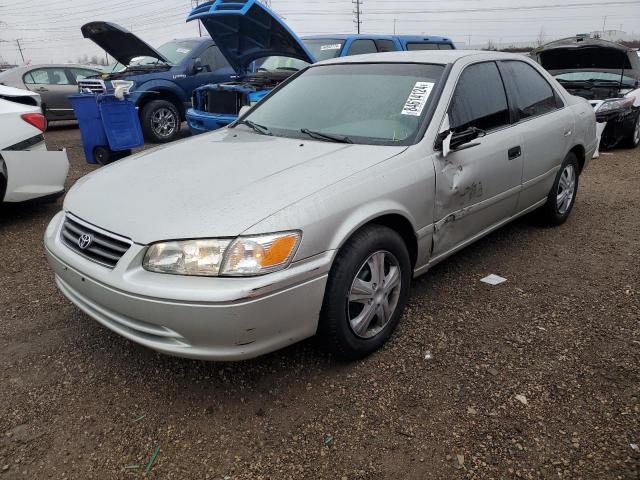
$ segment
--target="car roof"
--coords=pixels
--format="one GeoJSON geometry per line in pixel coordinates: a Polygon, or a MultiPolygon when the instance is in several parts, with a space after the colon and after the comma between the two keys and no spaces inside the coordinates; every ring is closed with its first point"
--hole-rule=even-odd
{"type": "Polygon", "coordinates": [[[474,50],[421,50],[419,51],[410,51],[377,53],[335,58],[318,63],[318,65],[345,63],[421,63],[444,64],[452,64],[463,58],[473,57],[479,60],[486,60],[527,59],[527,57],[521,54],[517,54],[474,50]]]}
{"type": "Polygon", "coordinates": [[[359,39],[357,38],[380,40],[386,39],[390,40],[397,38],[405,41],[424,42],[428,41],[429,42],[437,43],[452,42],[447,37],[433,36],[399,35],[367,34],[328,34],[326,35],[313,35],[300,37],[303,40],[316,40],[331,39],[338,40],[359,39]]]}

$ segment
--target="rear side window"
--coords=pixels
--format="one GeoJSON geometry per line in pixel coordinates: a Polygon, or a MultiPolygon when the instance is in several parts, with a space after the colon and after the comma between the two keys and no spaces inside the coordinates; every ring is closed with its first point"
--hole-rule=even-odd
{"type": "Polygon", "coordinates": [[[453,49],[452,45],[442,43],[444,44],[438,44],[438,48],[441,50],[451,50],[453,49]]]}
{"type": "Polygon", "coordinates": [[[367,40],[364,39],[360,40],[355,40],[350,46],[348,55],[350,56],[357,55],[373,53],[377,53],[378,51],[375,44],[373,40],[367,40]]]}
{"type": "Polygon", "coordinates": [[[396,51],[396,48],[395,44],[396,43],[391,40],[376,40],[375,43],[377,47],[378,52],[392,52],[396,51]]]}
{"type": "Polygon", "coordinates": [[[510,83],[510,91],[513,91],[515,95],[515,104],[520,120],[545,114],[555,110],[559,107],[555,92],[550,85],[535,68],[523,62],[517,61],[506,61],[502,63],[506,68],[508,80],[510,83]]]}
{"type": "Polygon", "coordinates": [[[47,68],[30,71],[23,77],[25,84],[34,84],[57,85],[70,85],[69,79],[68,79],[64,69],[60,68],[47,68]]]}
{"type": "Polygon", "coordinates": [[[498,129],[510,123],[509,111],[505,89],[497,65],[493,62],[486,62],[469,66],[463,72],[458,82],[449,110],[450,124],[453,131],[462,131],[470,127],[475,127],[487,131],[498,129]]]}
{"type": "Polygon", "coordinates": [[[407,50],[410,51],[432,50],[436,50],[438,49],[438,45],[437,44],[429,43],[418,43],[412,42],[414,43],[407,43],[407,50]]]}

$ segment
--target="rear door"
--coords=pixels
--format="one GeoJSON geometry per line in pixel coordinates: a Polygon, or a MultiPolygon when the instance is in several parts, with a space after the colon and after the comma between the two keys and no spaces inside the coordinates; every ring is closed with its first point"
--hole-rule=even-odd
{"type": "Polygon", "coordinates": [[[48,120],[67,119],[75,119],[68,96],[77,93],[77,87],[74,81],[67,73],[67,69],[60,67],[48,67],[31,70],[24,75],[23,80],[28,89],[41,95],[44,109],[48,120]]]}
{"type": "Polygon", "coordinates": [[[516,129],[522,137],[523,175],[523,185],[518,210],[523,210],[546,198],[552,187],[557,171],[569,150],[574,128],[574,118],[569,108],[565,108],[563,101],[550,84],[533,66],[523,61],[511,60],[499,62],[508,93],[516,114],[516,129]]]}
{"type": "Polygon", "coordinates": [[[522,175],[522,158],[519,151],[523,139],[512,127],[512,118],[504,85],[496,62],[483,62],[468,65],[460,75],[448,109],[451,131],[463,131],[471,126],[485,131],[486,135],[466,145],[466,148],[436,157],[436,201],[434,216],[436,221],[433,258],[446,255],[470,242],[491,228],[510,218],[516,211],[522,175]]]}

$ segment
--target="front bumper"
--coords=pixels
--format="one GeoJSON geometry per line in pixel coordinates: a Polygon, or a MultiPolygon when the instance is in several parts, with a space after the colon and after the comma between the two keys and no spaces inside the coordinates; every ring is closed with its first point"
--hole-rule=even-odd
{"type": "Polygon", "coordinates": [[[216,130],[227,126],[237,120],[238,117],[234,115],[230,115],[214,114],[196,110],[191,108],[186,112],[186,117],[189,127],[193,134],[200,134],[216,130]]]}
{"type": "Polygon", "coordinates": [[[82,257],[62,243],[59,233],[65,216],[62,212],[52,220],[45,234],[45,245],[49,262],[54,271],[57,285],[65,296],[91,317],[113,331],[135,342],[166,354],[197,359],[228,361],[247,359],[274,351],[314,335],[316,331],[331,259],[330,252],[293,264],[286,270],[261,277],[241,278],[221,278],[185,277],[147,272],[141,266],[146,247],[135,243],[112,270],[82,257]]]}

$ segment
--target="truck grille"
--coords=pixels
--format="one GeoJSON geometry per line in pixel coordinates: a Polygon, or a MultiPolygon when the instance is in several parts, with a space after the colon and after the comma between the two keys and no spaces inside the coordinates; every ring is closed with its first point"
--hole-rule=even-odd
{"type": "Polygon", "coordinates": [[[101,94],[106,92],[106,89],[104,81],[100,79],[86,78],[78,81],[78,87],[80,93],[88,93],[101,94]]]}
{"type": "Polygon", "coordinates": [[[64,244],[72,250],[90,260],[109,268],[114,268],[120,259],[132,245],[131,240],[111,233],[93,226],[73,216],[68,214],[65,219],[61,232],[61,238],[64,244]]]}

